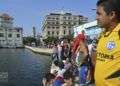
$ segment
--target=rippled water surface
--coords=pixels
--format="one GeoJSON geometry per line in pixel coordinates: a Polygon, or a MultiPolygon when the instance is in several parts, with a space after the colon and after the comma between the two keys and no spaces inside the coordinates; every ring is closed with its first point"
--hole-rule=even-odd
{"type": "Polygon", "coordinates": [[[8,73],[8,82],[7,80],[4,82],[0,81],[0,86],[42,86],[41,82],[42,80],[43,75],[44,77],[44,73],[48,71],[50,67],[50,56],[46,56],[34,53],[33,52],[26,49],[0,49],[0,72],[3,73],[8,73]]]}

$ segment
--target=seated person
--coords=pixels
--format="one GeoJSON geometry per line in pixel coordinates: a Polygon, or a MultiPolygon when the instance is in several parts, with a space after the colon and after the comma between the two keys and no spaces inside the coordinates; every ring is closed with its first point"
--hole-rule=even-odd
{"type": "Polygon", "coordinates": [[[42,83],[43,81],[43,86],[53,86],[54,78],[55,80],[55,75],[50,73],[45,74],[45,78],[44,76],[42,83]]]}

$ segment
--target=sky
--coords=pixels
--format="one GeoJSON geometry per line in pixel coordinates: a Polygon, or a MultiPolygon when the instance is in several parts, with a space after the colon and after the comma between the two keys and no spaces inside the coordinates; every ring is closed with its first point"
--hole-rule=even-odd
{"type": "Polygon", "coordinates": [[[45,16],[52,12],[52,13],[57,12],[63,11],[66,12],[72,12],[73,14],[82,15],[86,17],[91,21],[95,20],[96,13],[95,10],[91,10],[96,8],[96,4],[97,0],[0,0],[0,13],[6,13],[10,15],[10,16],[14,18],[13,23],[14,21],[14,26],[17,27],[15,26],[21,27],[23,28],[23,32],[25,36],[29,36],[32,35],[32,27],[35,26],[36,30],[37,33],[41,33],[42,31],[42,24],[45,16]]]}

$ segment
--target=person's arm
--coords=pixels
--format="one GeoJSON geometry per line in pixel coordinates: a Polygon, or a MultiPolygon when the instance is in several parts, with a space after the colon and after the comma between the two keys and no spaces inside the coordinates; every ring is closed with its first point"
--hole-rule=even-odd
{"type": "Polygon", "coordinates": [[[97,53],[96,51],[92,51],[91,56],[91,58],[93,66],[95,66],[96,63],[97,53]]]}

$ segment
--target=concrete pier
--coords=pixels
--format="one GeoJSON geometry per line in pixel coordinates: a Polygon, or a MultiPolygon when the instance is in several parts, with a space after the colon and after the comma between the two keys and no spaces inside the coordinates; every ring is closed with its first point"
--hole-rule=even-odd
{"type": "Polygon", "coordinates": [[[40,48],[28,46],[25,46],[25,48],[26,48],[33,51],[33,52],[38,53],[45,55],[46,55],[50,56],[52,53],[52,49],[46,48],[40,48]]]}

